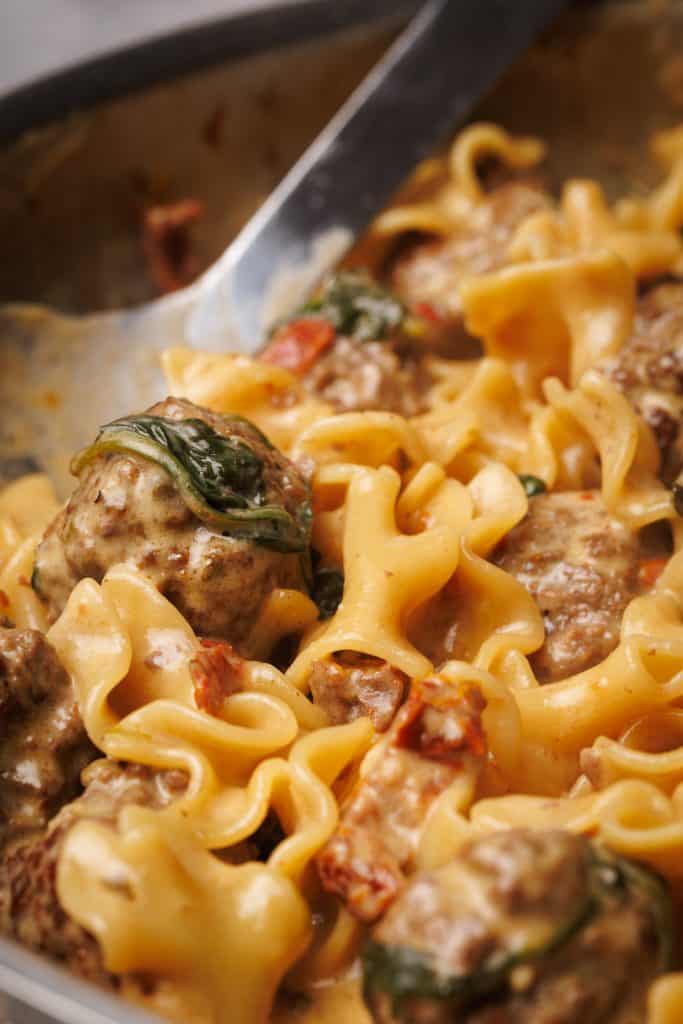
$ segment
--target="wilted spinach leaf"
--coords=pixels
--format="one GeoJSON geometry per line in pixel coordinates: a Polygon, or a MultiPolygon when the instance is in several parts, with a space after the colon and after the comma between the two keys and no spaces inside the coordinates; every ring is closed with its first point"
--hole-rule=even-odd
{"type": "MultiPolygon", "coordinates": [[[[537,965],[567,946],[577,935],[602,915],[609,917],[616,903],[634,902],[648,907],[658,954],[658,969],[663,972],[671,969],[674,951],[674,936],[671,897],[666,884],[649,869],[591,844],[588,859],[588,884],[583,898],[577,901],[574,914],[568,919],[555,922],[549,917],[545,936],[540,942],[511,946],[507,953],[501,949],[489,956],[485,952],[468,973],[448,974],[435,961],[434,954],[409,945],[389,945],[375,938],[367,942],[363,954],[364,994],[371,1003],[377,994],[389,996],[398,1017],[403,1007],[410,1008],[412,1000],[419,1000],[422,1008],[428,999],[443,1011],[434,1018],[447,1019],[443,1009],[451,1009],[448,1019],[460,1019],[464,1012],[487,998],[501,999],[509,991],[511,972],[522,964],[537,965]]],[[[511,930],[510,934],[518,941],[519,932],[511,930]]]]}
{"type": "Polygon", "coordinates": [[[524,489],[527,497],[535,496],[544,493],[547,489],[545,482],[539,477],[529,474],[520,474],[518,478],[524,489]]]}
{"type": "MultiPolygon", "coordinates": [[[[223,436],[201,419],[172,420],[150,414],[122,418],[102,427],[94,443],[74,458],[71,471],[77,475],[88,462],[107,451],[130,451],[157,463],[172,476],[188,508],[201,520],[229,536],[244,538],[281,551],[304,551],[308,544],[310,527],[310,507],[303,501],[295,518],[282,505],[269,502],[264,480],[263,461],[242,436],[223,436]]],[[[250,429],[261,444],[272,447],[265,437],[250,423],[250,429]]],[[[243,424],[247,421],[232,416],[227,423],[243,424]]]]}
{"type": "Polygon", "coordinates": [[[293,319],[314,315],[330,322],[338,333],[362,341],[381,340],[400,328],[406,314],[404,306],[397,298],[374,282],[364,273],[341,272],[330,277],[315,296],[294,314],[293,319]]]}

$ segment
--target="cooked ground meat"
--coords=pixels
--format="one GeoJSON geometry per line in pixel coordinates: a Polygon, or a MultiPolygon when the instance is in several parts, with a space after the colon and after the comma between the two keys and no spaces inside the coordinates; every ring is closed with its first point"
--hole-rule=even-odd
{"type": "Polygon", "coordinates": [[[654,431],[662,454],[662,477],[669,481],[675,478],[683,466],[683,440],[680,429],[683,412],[683,283],[660,284],[646,293],[639,301],[633,332],[624,344],[618,355],[605,363],[601,369],[623,392],[654,431]]]}
{"type": "Polygon", "coordinates": [[[83,773],[87,788],[78,800],[64,807],[43,833],[27,841],[14,843],[8,847],[0,865],[0,931],[34,950],[60,962],[80,976],[108,987],[115,987],[116,979],[105,970],[98,944],[92,936],[66,914],[59,903],[56,888],[56,872],[62,843],[70,828],[85,817],[113,824],[123,806],[131,803],[160,809],[182,793],[186,785],[186,777],[181,771],[156,772],[140,766],[119,764],[108,760],[98,760],[83,773]]]}
{"type": "Polygon", "coordinates": [[[330,402],[338,413],[359,410],[385,410],[411,416],[426,409],[426,392],[433,381],[424,357],[440,350],[440,333],[427,318],[407,317],[404,305],[392,294],[362,271],[343,270],[325,279],[307,304],[275,328],[260,355],[260,360],[283,367],[301,378],[308,390],[330,402]]]}
{"type": "MultiPolygon", "coordinates": [[[[135,453],[114,451],[101,454],[83,468],[78,486],[68,503],[49,527],[38,549],[34,585],[55,616],[62,610],[76,582],[85,576],[100,581],[110,566],[129,561],[143,571],[178,608],[199,634],[229,640],[244,656],[251,654],[249,636],[265,598],[277,587],[305,589],[299,554],[283,553],[253,541],[226,536],[205,526],[191,511],[169,473],[158,464],[135,453]]],[[[184,400],[170,398],[152,407],[148,414],[170,420],[201,419],[222,436],[243,439],[263,462],[266,487],[291,515],[309,498],[308,487],[297,468],[277,450],[265,444],[260,434],[245,421],[238,424],[184,400]]]]}
{"type": "Polygon", "coordinates": [[[535,599],[543,615],[546,635],[543,647],[530,658],[540,682],[556,681],[587,669],[601,661],[617,646],[623,612],[627,604],[639,591],[639,548],[637,536],[608,512],[598,491],[541,494],[530,499],[528,515],[504,539],[492,554],[493,561],[520,581],[535,599]]]}
{"type": "Polygon", "coordinates": [[[637,869],[638,883],[581,837],[560,831],[535,832],[519,828],[486,836],[469,844],[445,867],[413,877],[372,934],[376,949],[366,960],[366,995],[375,1020],[387,1024],[399,1019],[406,1024],[622,1024],[644,1022],[647,988],[659,970],[661,923],[650,897],[667,902],[668,894],[653,877],[637,869]],[[390,987],[406,983],[397,972],[410,962],[415,972],[415,958],[443,984],[449,979],[462,979],[457,992],[442,997],[426,992],[424,976],[420,976],[422,989],[402,996],[399,1016],[393,1011],[390,987]],[[376,978],[377,949],[384,950],[383,978],[376,978]],[[520,954],[528,959],[526,964],[513,964],[520,954]]]}
{"type": "Polygon", "coordinates": [[[461,321],[462,309],[459,293],[459,284],[467,276],[489,273],[505,265],[508,246],[516,229],[526,217],[548,207],[549,199],[538,184],[531,179],[509,182],[493,189],[479,207],[475,216],[467,227],[444,239],[420,242],[398,259],[391,272],[391,284],[399,296],[410,305],[416,307],[428,303],[439,316],[447,320],[461,321]]]}
{"type": "Polygon", "coordinates": [[[405,696],[409,680],[404,673],[378,658],[347,651],[338,653],[334,659],[314,662],[309,678],[310,688],[314,701],[326,711],[331,723],[336,724],[352,721],[362,716],[369,716],[376,730],[381,732],[388,729],[405,696]]]}
{"type": "Polygon", "coordinates": [[[405,345],[389,339],[385,341],[361,341],[346,337],[338,337],[333,347],[316,361],[305,378],[305,386],[333,405],[337,412],[348,412],[358,410],[381,410],[395,412],[405,416],[413,416],[427,409],[426,394],[433,379],[419,354],[405,349],[405,345]]]}
{"type": "Polygon", "coordinates": [[[0,628],[0,721],[3,739],[0,748],[0,845],[33,830],[42,829],[61,806],[77,794],[81,770],[97,754],[86,735],[77,707],[72,685],[55,652],[43,635],[36,630],[0,628]]]}
{"type": "Polygon", "coordinates": [[[343,899],[352,913],[364,921],[373,921],[383,913],[399,892],[404,880],[403,871],[410,868],[427,812],[438,796],[462,773],[478,772],[485,755],[485,741],[481,719],[484,703],[480,692],[472,687],[458,688],[435,677],[413,685],[409,699],[397,715],[383,745],[376,751],[374,760],[343,808],[338,828],[318,858],[318,869],[324,888],[343,899]]]}

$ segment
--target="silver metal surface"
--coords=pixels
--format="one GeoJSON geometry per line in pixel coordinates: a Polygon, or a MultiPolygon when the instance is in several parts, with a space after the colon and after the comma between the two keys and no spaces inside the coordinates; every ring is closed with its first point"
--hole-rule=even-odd
{"type": "MultiPolygon", "coordinates": [[[[350,88],[382,48],[389,35],[341,35],[335,41],[285,51],[214,70],[109,105],[76,128],[77,137],[51,161],[45,134],[0,155],[0,214],[5,260],[17,265],[0,270],[3,297],[58,302],[71,309],[114,305],[124,297],[145,297],[144,266],[137,259],[137,224],[112,212],[127,202],[123,181],[127,167],[138,166],[175,182],[176,193],[207,196],[210,213],[198,239],[204,264],[220,252],[271,186],[332,111],[324,105],[344,98],[332,86],[342,81],[350,88]],[[224,149],[210,150],[190,130],[211,113],[217,101],[230,108],[224,149]],[[275,147],[279,152],[275,166],[264,156],[275,147]],[[313,107],[317,104],[322,112],[318,124],[313,107]],[[9,287],[22,276],[14,295],[9,287]]],[[[549,142],[549,178],[555,185],[568,176],[595,175],[615,194],[651,187],[658,173],[647,152],[647,135],[683,119],[683,4],[639,1],[589,6],[570,15],[512,69],[478,109],[475,116],[501,122],[511,130],[539,134],[549,142]]],[[[8,364],[0,362],[0,452],[21,451],[23,423],[32,423],[36,404],[43,404],[42,426],[57,456],[68,444],[81,414],[85,420],[113,392],[124,412],[135,404],[140,366],[134,347],[121,353],[116,368],[93,366],[86,354],[78,384],[79,406],[70,410],[54,396],[26,392],[8,364]]],[[[4,940],[0,940],[0,989],[9,992],[11,1024],[142,1024],[140,1012],[88,987],[4,940]]],[[[151,361],[145,373],[151,401],[159,396],[160,379],[151,361]]],[[[67,363],[58,345],[52,354],[54,370],[67,363]]],[[[73,124],[57,126],[52,137],[60,139],[74,130],[73,124]]],[[[173,340],[171,335],[159,339],[159,348],[173,340]]]]}
{"type": "MultiPolygon", "coordinates": [[[[449,136],[508,67],[567,4],[565,0],[490,0],[474,4],[469,0],[428,0],[423,9],[203,280],[186,325],[187,340],[194,344],[220,344],[229,322],[245,352],[257,351],[268,323],[263,303],[279,272],[311,263],[325,269],[319,239],[330,238],[331,265],[389,200],[414,167],[449,136]]],[[[291,295],[292,305],[304,297],[291,295]]]]}
{"type": "MultiPolygon", "coordinates": [[[[78,448],[100,423],[123,413],[116,384],[123,366],[135,365],[135,407],[146,406],[151,368],[155,366],[160,346],[173,342],[217,350],[256,351],[265,331],[264,303],[280,269],[311,265],[313,280],[336,263],[417,162],[440,143],[538,33],[566,4],[567,0],[523,0],[512,7],[508,0],[491,0],[474,5],[468,0],[430,0],[221,258],[193,286],[135,310],[67,320],[45,308],[9,306],[0,310],[3,356],[8,371],[0,380],[0,402],[8,379],[21,378],[25,391],[60,394],[65,407],[79,410],[70,436],[50,437],[51,409],[37,405],[22,425],[22,447],[12,455],[43,461],[55,478],[59,476],[61,452],[78,448]],[[79,375],[84,372],[97,402],[82,401],[79,375]]],[[[290,309],[305,297],[290,284],[287,297],[290,309]]]]}
{"type": "MultiPolygon", "coordinates": [[[[199,195],[207,210],[194,236],[195,255],[200,266],[217,257],[380,55],[395,33],[394,22],[374,22],[315,41],[292,45],[185,78],[29,136],[0,156],[0,228],[8,242],[0,276],[2,297],[32,299],[75,310],[136,304],[154,294],[141,243],[138,209],[149,194],[153,202],[199,195]],[[210,146],[206,141],[206,126],[220,114],[224,123],[219,140],[210,146]]],[[[124,319],[126,330],[112,347],[101,337],[89,345],[88,318],[51,320],[58,328],[42,346],[16,335],[14,345],[0,327],[0,480],[16,475],[39,448],[38,464],[49,469],[64,492],[69,487],[68,456],[99,423],[130,408],[144,408],[163,387],[157,353],[169,343],[183,340],[182,323],[174,330],[175,300],[166,303],[166,324],[150,338],[136,312],[112,316],[112,328],[124,319]]]]}
{"type": "Polygon", "coordinates": [[[44,960],[4,940],[0,944],[0,991],[6,994],[6,1024],[158,1024],[158,1018],[122,1002],[113,996],[81,982],[44,960]]]}

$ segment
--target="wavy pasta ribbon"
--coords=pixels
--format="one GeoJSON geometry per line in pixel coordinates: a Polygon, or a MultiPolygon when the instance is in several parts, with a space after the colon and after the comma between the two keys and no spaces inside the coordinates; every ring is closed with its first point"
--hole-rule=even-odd
{"type": "Polygon", "coordinates": [[[156,814],[138,807],[127,807],[121,814],[118,831],[90,820],[77,823],[67,834],[59,861],[57,883],[60,901],[71,917],[97,937],[109,970],[117,973],[142,972],[172,980],[184,993],[185,1014],[188,1003],[214,1024],[248,1024],[266,1020],[280,979],[306,948],[311,936],[309,907],[294,884],[275,869],[256,863],[234,866],[220,861],[166,823],[162,828],[156,814]]]}
{"type": "Polygon", "coordinates": [[[177,346],[163,353],[162,364],[171,393],[217,412],[227,412],[244,416],[256,424],[278,448],[288,453],[301,433],[319,419],[329,416],[332,410],[329,404],[305,395],[300,379],[281,367],[240,355],[203,352],[177,346]]]}
{"type": "Polygon", "coordinates": [[[502,359],[484,358],[479,362],[470,379],[461,392],[450,401],[440,401],[433,410],[413,420],[430,458],[445,466],[456,476],[467,478],[492,460],[501,461],[521,471],[527,461],[529,416],[533,406],[525,400],[509,367],[502,359]]]}
{"type": "Polygon", "coordinates": [[[303,431],[292,448],[291,455],[296,460],[312,460],[317,467],[339,463],[373,467],[396,464],[402,455],[417,466],[425,461],[427,456],[418,434],[410,422],[398,414],[386,412],[372,412],[368,411],[335,415],[321,419],[303,431]]]}
{"type": "MultiPolygon", "coordinates": [[[[519,481],[505,466],[491,465],[480,471],[466,487],[445,475],[443,468],[427,462],[412,477],[401,494],[399,474],[385,466],[379,469],[356,467],[344,475],[348,482],[343,505],[343,560],[345,576],[344,597],[335,615],[328,623],[313,628],[287,674],[295,685],[305,689],[312,664],[341,650],[351,650],[381,658],[415,678],[430,672],[432,665],[411,640],[411,635],[420,631],[420,621],[430,616],[431,602],[451,580],[458,587],[458,565],[464,566],[462,585],[471,592],[486,590],[486,578],[499,572],[499,586],[515,589],[534,624],[530,636],[525,622],[523,639],[516,638],[526,651],[542,642],[542,629],[537,610],[523,588],[477,556],[486,553],[526,514],[527,500],[519,481]]],[[[491,613],[474,635],[484,644],[493,632],[499,636],[493,643],[499,650],[503,633],[513,636],[509,616],[501,611],[501,621],[493,626],[491,613]]]]}
{"type": "Polygon", "coordinates": [[[470,126],[461,133],[454,144],[444,165],[437,165],[432,174],[440,171],[447,180],[425,200],[416,199],[391,208],[376,218],[371,228],[373,236],[386,237],[412,231],[442,235],[476,221],[479,211],[486,206],[486,196],[479,180],[477,165],[483,158],[494,157],[513,170],[524,170],[534,167],[544,156],[545,148],[541,140],[530,137],[515,137],[494,124],[478,123],[470,126]]]}
{"type": "Polygon", "coordinates": [[[219,718],[196,708],[189,663],[197,645],[191,629],[174,607],[134,567],[123,565],[110,570],[101,585],[85,579],[76,588],[49,637],[74,682],[84,722],[93,741],[111,758],[186,771],[189,783],[183,795],[161,811],[126,806],[115,828],[85,820],[69,830],[59,862],[58,889],[61,903],[72,916],[97,936],[110,971],[154,971],[190,987],[193,999],[209,999],[209,1018],[216,1022],[265,1020],[277,983],[310,942],[310,912],[297,887],[310,860],[329,837],[337,821],[337,802],[331,788],[339,774],[366,752],[374,733],[365,718],[346,726],[325,727],[325,716],[271,666],[248,662],[242,690],[227,697],[219,718]],[[274,849],[266,866],[254,863],[236,866],[216,860],[208,850],[229,848],[254,833],[272,806],[284,828],[285,837],[274,849]],[[224,966],[241,962],[239,983],[224,966]],[[192,927],[184,925],[185,907],[192,906],[192,927]]]}
{"type": "Polygon", "coordinates": [[[566,259],[550,260],[510,267],[488,275],[470,278],[461,287],[466,326],[471,333],[482,340],[487,355],[503,359],[508,363],[523,393],[531,397],[538,396],[541,383],[547,376],[556,376],[575,387],[584,372],[618,351],[630,331],[634,307],[634,283],[626,265],[610,251],[566,259]]]}
{"type": "MultiPolygon", "coordinates": [[[[578,432],[588,436],[594,450],[599,453],[601,468],[601,487],[603,499],[609,511],[636,529],[653,522],[674,516],[671,493],[658,479],[660,456],[654,437],[646,424],[635,413],[625,397],[601,374],[592,370],[585,373],[576,389],[569,391],[556,379],[545,381],[544,390],[551,407],[565,422],[572,419],[578,432]]],[[[557,463],[553,469],[546,470],[551,482],[557,477],[557,463]]],[[[545,426],[549,434],[553,427],[545,426]]],[[[571,443],[564,440],[565,449],[571,443]]]]}
{"type": "Polygon", "coordinates": [[[326,718],[271,666],[248,662],[243,690],[227,697],[220,718],[196,708],[189,663],[197,647],[191,629],[176,609],[134,568],[124,565],[111,569],[100,586],[86,579],[76,587],[59,621],[50,629],[49,638],[74,681],[82,716],[90,738],[110,757],[188,773],[187,792],[158,815],[172,821],[191,819],[194,834],[203,846],[214,849],[230,846],[247,837],[260,825],[272,804],[293,833],[276,854],[276,860],[296,865],[290,869],[296,873],[330,834],[336,821],[336,804],[328,788],[338,773],[361,754],[373,734],[367,720],[346,727],[324,728],[326,718]]]}
{"type": "MultiPolygon", "coordinates": [[[[82,579],[47,635],[72,678],[87,733],[107,757],[186,773],[187,788],[162,810],[125,806],[114,824],[81,819],[66,833],[57,873],[58,898],[66,912],[98,938],[108,969],[119,975],[150,974],[161,986],[149,1004],[183,1020],[230,1024],[264,1023],[283,977],[296,990],[340,974],[358,953],[360,926],[319,890],[310,863],[336,827],[340,802],[359,774],[370,772],[383,750],[366,718],[335,727],[306,695],[312,664],[346,649],[381,659],[415,679],[435,670],[455,687],[473,683],[482,691],[489,758],[480,780],[461,779],[436,800],[424,821],[416,861],[421,870],[444,864],[467,839],[498,829],[561,827],[595,836],[618,852],[653,865],[680,891],[683,874],[683,552],[673,555],[653,589],[627,605],[617,647],[602,663],[560,682],[539,686],[528,658],[545,642],[543,615],[525,587],[489,560],[495,547],[528,512],[528,500],[516,474],[538,475],[550,491],[599,488],[608,511],[634,529],[668,519],[681,546],[671,495],[658,480],[659,453],[651,431],[599,367],[617,354],[633,329],[637,279],[682,268],[683,128],[654,140],[669,177],[650,197],[610,204],[594,182],[570,181],[559,203],[524,219],[502,261],[509,266],[458,284],[467,330],[482,341],[484,358],[460,362],[424,356],[434,383],[426,396],[428,411],[411,419],[386,411],[336,414],[283,368],[239,355],[171,348],[162,359],[171,391],[213,410],[247,416],[310,473],[314,500],[313,542],[325,565],[344,568],[344,594],[336,613],[322,623],[305,595],[275,590],[255,627],[264,642],[296,630],[305,632],[288,672],[251,660],[214,715],[197,706],[191,667],[199,642],[181,614],[131,564],[112,567],[101,583],[82,579]],[[264,862],[237,863],[271,811],[285,835],[264,862]]],[[[447,239],[489,230],[494,207],[479,179],[478,164],[491,155],[513,170],[531,169],[544,154],[538,140],[515,138],[491,124],[465,130],[449,155],[420,170],[402,203],[381,216],[372,229],[380,247],[408,229],[447,239]]],[[[45,478],[36,474],[0,492],[0,614],[23,626],[47,629],[45,613],[30,587],[35,544],[57,507],[45,478]]],[[[649,992],[649,1024],[675,1024],[683,1013],[683,975],[668,975],[649,992]]]]}
{"type": "Polygon", "coordinates": [[[0,493],[0,616],[5,616],[19,628],[30,628],[44,631],[47,627],[47,616],[44,608],[31,588],[31,580],[36,548],[43,531],[57,512],[59,506],[52,485],[44,474],[35,473],[25,476],[4,488],[0,493]]]}
{"type": "Polygon", "coordinates": [[[597,788],[604,788],[613,782],[623,779],[639,779],[648,781],[669,793],[683,780],[683,711],[678,708],[668,708],[642,717],[633,722],[617,740],[600,735],[591,746],[582,752],[581,767],[597,788]]]}
{"type": "Polygon", "coordinates": [[[683,973],[671,973],[655,981],[649,992],[648,999],[648,1024],[676,1024],[683,1016],[683,973]]]}
{"type": "Polygon", "coordinates": [[[652,138],[650,147],[653,155],[668,173],[663,183],[644,199],[625,198],[617,203],[615,209],[619,220],[627,227],[652,231],[676,231],[683,225],[683,130],[678,126],[669,130],[656,133],[652,138]]]}
{"type": "MultiPolygon", "coordinates": [[[[345,582],[343,599],[334,617],[315,632],[287,672],[294,685],[304,689],[313,662],[341,650],[355,650],[382,658],[411,676],[420,676],[429,671],[431,664],[407,639],[403,630],[403,621],[409,612],[438,591],[454,573],[459,557],[459,538],[449,522],[435,521],[420,532],[412,535],[401,533],[396,524],[396,502],[400,487],[399,475],[387,466],[376,470],[358,469],[351,478],[345,504],[344,560],[345,582]]],[[[457,504],[452,511],[458,515],[457,504]]]]}
{"type": "Polygon", "coordinates": [[[523,795],[506,796],[481,800],[472,807],[469,818],[470,830],[467,837],[495,829],[517,827],[523,822],[526,827],[542,829],[564,828],[597,836],[616,852],[647,863],[668,877],[680,881],[683,876],[683,787],[679,786],[670,797],[649,782],[633,779],[613,783],[604,790],[585,795],[552,799],[523,795]]]}
{"type": "MultiPolygon", "coordinates": [[[[603,249],[611,251],[623,261],[637,278],[648,278],[674,271],[681,263],[683,256],[683,246],[676,232],[663,226],[658,228],[651,224],[635,225],[628,227],[621,223],[617,213],[609,208],[603,191],[598,183],[588,180],[576,180],[566,183],[558,210],[544,210],[531,215],[519,226],[508,248],[508,254],[511,262],[522,262],[555,259],[603,249]]],[[[671,217],[662,217],[663,225],[671,221],[671,217]]]]}
{"type": "MultiPolygon", "coordinates": [[[[499,605],[491,598],[497,588],[481,586],[478,606],[476,592],[464,590],[467,634],[480,635],[464,653],[467,661],[449,663],[445,670],[459,677],[474,670],[492,675],[517,706],[513,716],[519,749],[513,759],[508,751],[501,760],[494,731],[505,723],[497,723],[494,711],[487,712],[487,734],[494,759],[507,765],[503,784],[514,793],[559,797],[570,789],[580,772],[582,759],[588,747],[603,757],[607,747],[614,765],[614,745],[631,725],[647,715],[673,714],[683,694],[683,563],[677,554],[654,591],[631,602],[624,615],[619,646],[603,662],[584,672],[560,682],[538,686],[523,655],[539,647],[544,633],[536,608],[520,586],[521,593],[499,593],[499,605]]],[[[470,556],[459,566],[458,574],[477,570],[477,562],[470,556]],[[465,569],[468,560],[474,569],[465,569]]],[[[668,766],[662,764],[660,774],[676,772],[670,755],[668,766]]],[[[499,705],[500,713],[509,718],[509,703],[499,705]]],[[[653,766],[649,777],[656,781],[657,772],[653,766]]],[[[501,572],[485,563],[487,572],[501,572]]],[[[621,752],[622,764],[629,755],[621,752]]]]}

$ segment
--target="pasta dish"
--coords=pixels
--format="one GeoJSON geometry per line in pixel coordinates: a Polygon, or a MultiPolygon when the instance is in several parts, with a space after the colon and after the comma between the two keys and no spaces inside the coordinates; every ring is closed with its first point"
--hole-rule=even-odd
{"type": "Polygon", "coordinates": [[[0,491],[1,931],[73,972],[172,1021],[193,1024],[678,1024],[683,1020],[683,275],[683,127],[652,139],[663,182],[651,194],[609,201],[596,181],[569,180],[557,198],[543,184],[543,143],[477,123],[461,133],[448,155],[421,165],[395,204],[379,216],[352,262],[323,283],[309,302],[274,326],[257,358],[172,347],[162,356],[169,397],[106,424],[72,463],[76,489],[61,508],[45,475],[31,473],[0,491]]]}

